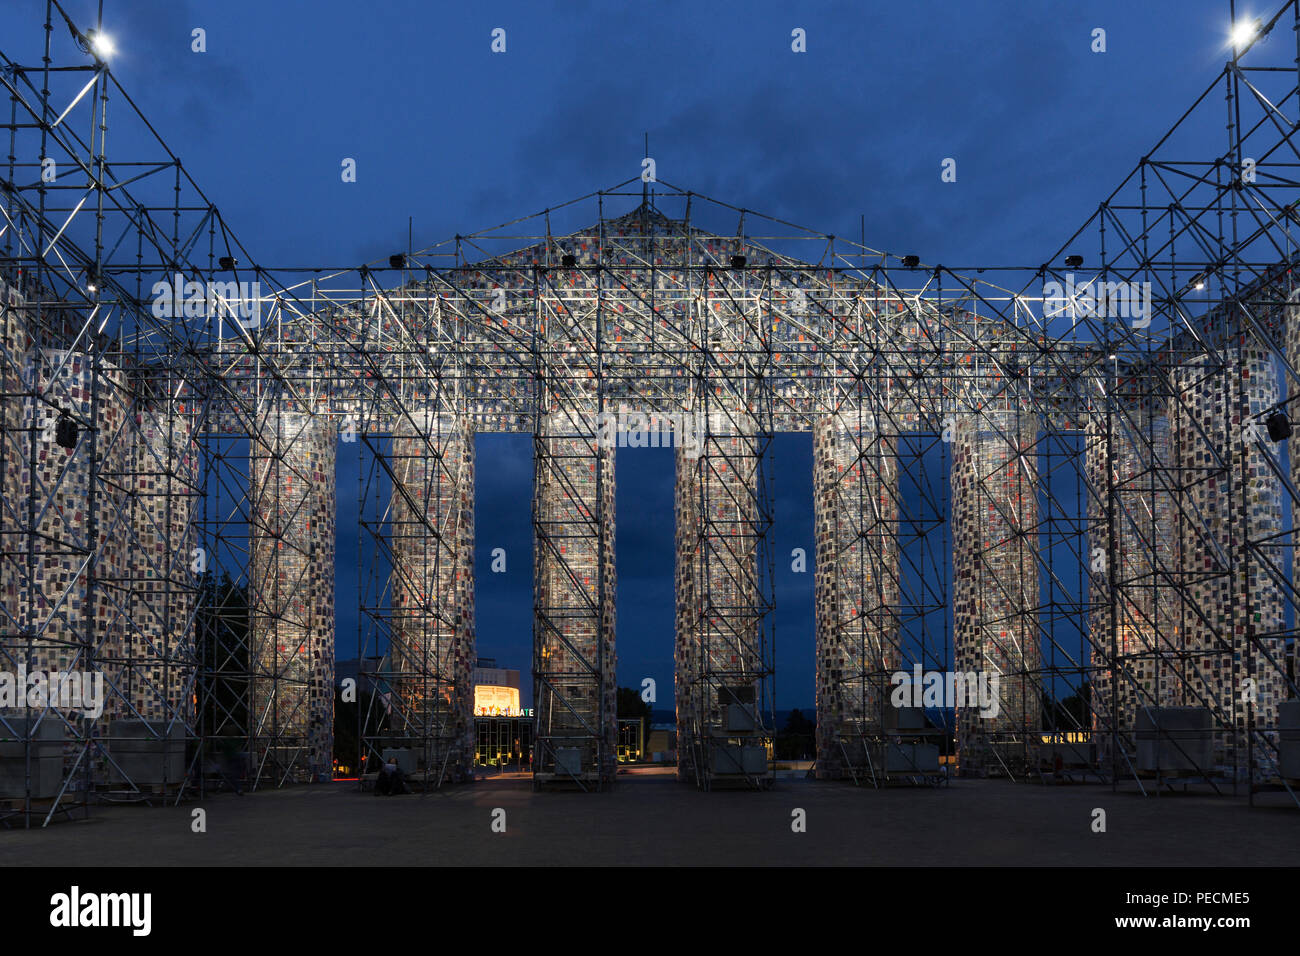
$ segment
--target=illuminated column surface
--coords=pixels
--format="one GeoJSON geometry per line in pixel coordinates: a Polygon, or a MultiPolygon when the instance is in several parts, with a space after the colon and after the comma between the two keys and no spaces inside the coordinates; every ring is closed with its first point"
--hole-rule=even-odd
{"type": "Polygon", "coordinates": [[[770,669],[764,658],[758,563],[760,540],[767,519],[758,503],[761,444],[748,415],[714,415],[695,447],[676,450],[676,640],[675,673],[679,776],[739,772],[735,751],[719,756],[720,741],[746,739],[762,731],[761,682],[770,669]]]}
{"type": "MultiPolygon", "coordinates": [[[[1179,503],[1177,579],[1185,595],[1183,641],[1186,678],[1179,692],[1182,705],[1210,707],[1217,725],[1237,727],[1236,745],[1243,746],[1247,698],[1251,696],[1256,729],[1276,728],[1278,703],[1285,698],[1284,640],[1269,636],[1283,630],[1283,599],[1266,568],[1283,569],[1281,487],[1265,459],[1275,451],[1261,428],[1257,439],[1250,428],[1278,399],[1279,383],[1270,353],[1248,346],[1220,365],[1208,356],[1198,356],[1173,368],[1174,398],[1170,400],[1171,450],[1179,477],[1179,503]]],[[[1218,734],[1215,761],[1227,759],[1228,738],[1218,734]]]]}
{"type": "Polygon", "coordinates": [[[423,752],[428,773],[453,782],[464,780],[472,773],[473,753],[474,575],[474,440],[459,415],[418,413],[413,423],[404,417],[395,427],[392,448],[391,550],[392,636],[389,665],[393,673],[391,734],[412,739],[411,745],[423,752]]]}
{"type": "Polygon", "coordinates": [[[1181,657],[1179,593],[1171,584],[1177,544],[1176,506],[1171,489],[1176,479],[1170,468],[1170,428],[1163,408],[1155,415],[1149,402],[1133,400],[1109,410],[1099,407],[1087,423],[1085,457],[1088,480],[1089,563],[1092,726],[1100,758],[1106,760],[1111,751],[1112,731],[1123,736],[1125,751],[1130,752],[1138,707],[1177,705],[1185,678],[1181,657]]]}
{"type": "Polygon", "coordinates": [[[885,728],[891,675],[901,669],[898,626],[899,576],[896,439],[876,434],[873,421],[858,414],[842,414],[817,421],[813,433],[815,525],[817,720],[817,776],[834,779],[843,775],[846,758],[854,767],[867,767],[865,746],[885,728]]]}
{"type": "Polygon", "coordinates": [[[198,449],[193,439],[193,416],[181,402],[138,404],[129,429],[131,468],[124,481],[130,489],[127,617],[121,642],[120,717],[153,721],[175,721],[192,726],[194,721],[194,617],[196,602],[195,576],[209,564],[207,554],[197,551],[193,523],[197,503],[198,449]]]}
{"type": "Polygon", "coordinates": [[[122,531],[128,491],[110,477],[125,474],[128,443],[123,437],[126,404],[122,373],[102,362],[97,377],[87,353],[33,348],[25,353],[20,377],[25,398],[6,404],[4,534],[4,635],[0,666],[3,670],[104,672],[106,697],[119,676],[112,671],[121,637],[121,584],[126,560],[126,536],[122,531]]]}
{"type": "Polygon", "coordinates": [[[1036,552],[1037,505],[1036,490],[1036,417],[1013,410],[988,410],[957,416],[951,472],[954,597],[954,653],[957,671],[968,683],[956,704],[958,762],[962,771],[1000,768],[999,752],[1016,759],[1026,752],[1032,761],[1040,724],[1038,677],[1041,655],[1033,612],[1039,604],[1036,552]],[[994,702],[990,708],[972,704],[969,683],[974,678],[982,680],[994,702]],[[999,690],[993,695],[994,677],[999,690]]]}
{"type": "Polygon", "coordinates": [[[335,499],[335,430],[329,422],[271,404],[261,406],[258,433],[252,437],[251,630],[250,638],[251,720],[259,764],[265,757],[275,786],[282,779],[318,779],[332,769],[334,651],[335,499]]]}
{"type": "Polygon", "coordinates": [[[614,448],[599,447],[594,404],[556,406],[541,417],[535,443],[534,529],[535,537],[534,707],[537,713],[537,736],[533,757],[535,774],[561,782],[570,779],[612,782],[617,760],[615,663],[614,448]]]}

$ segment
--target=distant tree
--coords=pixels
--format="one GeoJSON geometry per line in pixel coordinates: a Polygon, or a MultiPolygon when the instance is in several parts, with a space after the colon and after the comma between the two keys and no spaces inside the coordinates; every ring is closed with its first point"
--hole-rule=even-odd
{"type": "Polygon", "coordinates": [[[784,727],[777,736],[776,745],[776,755],[778,759],[799,759],[812,755],[815,750],[815,738],[816,726],[814,721],[810,720],[797,708],[790,712],[784,727]]]}
{"type": "Polygon", "coordinates": [[[643,718],[648,728],[652,715],[652,707],[642,699],[640,692],[634,689],[620,686],[617,690],[617,718],[625,719],[643,718]]]}
{"type": "Polygon", "coordinates": [[[1045,730],[1069,732],[1086,730],[1091,726],[1090,703],[1090,684],[1084,681],[1077,692],[1058,700],[1045,689],[1042,692],[1042,704],[1043,726],[1045,730]]]}

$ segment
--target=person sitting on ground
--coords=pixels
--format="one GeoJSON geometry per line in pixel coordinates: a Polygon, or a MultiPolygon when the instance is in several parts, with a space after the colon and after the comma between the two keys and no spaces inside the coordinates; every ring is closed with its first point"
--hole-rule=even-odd
{"type": "Polygon", "coordinates": [[[396,769],[395,762],[391,762],[380,764],[375,783],[375,789],[376,795],[390,795],[393,791],[394,777],[392,771],[396,769]]]}
{"type": "Polygon", "coordinates": [[[406,794],[407,790],[404,781],[404,775],[395,758],[391,756],[384,767],[380,777],[381,781],[386,780],[384,792],[390,795],[406,794]]]}

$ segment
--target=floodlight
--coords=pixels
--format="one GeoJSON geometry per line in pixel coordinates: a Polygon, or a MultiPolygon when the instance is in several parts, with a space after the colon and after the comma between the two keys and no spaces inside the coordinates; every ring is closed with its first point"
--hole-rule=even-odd
{"type": "Polygon", "coordinates": [[[1243,17],[1233,27],[1230,34],[1230,41],[1235,49],[1242,50],[1265,35],[1265,27],[1261,18],[1243,17]]]}
{"type": "Polygon", "coordinates": [[[57,420],[55,438],[58,445],[66,449],[75,449],[77,442],[78,430],[76,422],[64,411],[57,420]]]}
{"type": "Polygon", "coordinates": [[[102,60],[106,60],[112,56],[115,52],[115,47],[111,39],[105,34],[99,31],[93,30],[88,30],[87,35],[90,42],[91,48],[96,56],[102,60]]]}
{"type": "Polygon", "coordinates": [[[1268,416],[1265,422],[1270,441],[1279,442],[1292,436],[1293,428],[1286,414],[1280,410],[1274,412],[1268,416]]]}

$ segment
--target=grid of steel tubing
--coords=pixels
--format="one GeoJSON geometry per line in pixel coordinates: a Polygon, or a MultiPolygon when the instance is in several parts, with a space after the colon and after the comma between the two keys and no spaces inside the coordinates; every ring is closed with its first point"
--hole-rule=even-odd
{"type": "Polygon", "coordinates": [[[49,702],[0,710],[6,821],[37,825],[108,800],[169,801],[219,785],[275,786],[330,774],[334,707],[334,462],[340,440],[359,445],[370,579],[359,599],[358,655],[370,694],[359,713],[363,757],[402,742],[419,752],[427,786],[465,777],[472,754],[469,672],[473,659],[473,435],[484,431],[534,435],[534,682],[538,781],[601,789],[614,770],[614,450],[601,437],[602,416],[623,412],[677,446],[677,632],[679,769],[699,785],[766,785],[772,770],[730,772],[745,746],[770,752],[773,727],[771,435],[813,431],[817,504],[818,772],[863,779],[895,734],[887,701],[898,671],[971,669],[1000,676],[999,716],[956,707],[956,759],[963,772],[1034,776],[1059,732],[1083,735],[1097,779],[1151,788],[1135,757],[1142,710],[1193,706],[1209,713],[1214,746],[1192,775],[1218,790],[1277,785],[1284,702],[1295,699],[1294,461],[1264,426],[1291,413],[1300,340],[1294,280],[1300,90],[1281,38],[1300,23],[1296,0],[1282,7],[1082,226],[1037,266],[948,268],[811,231],[672,186],[633,180],[510,223],[359,267],[262,268],[94,51],[93,32],[48,0],[38,61],[0,60],[8,107],[0,214],[4,501],[0,521],[0,671],[79,671],[103,677],[106,705],[96,717],[49,702]],[[1108,307],[1091,311],[1045,293],[1049,281],[1107,295],[1108,307]],[[1114,311],[1125,289],[1150,289],[1146,317],[1114,311]],[[682,448],[684,415],[701,422],[694,451],[682,448]]]}

